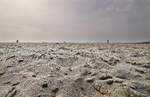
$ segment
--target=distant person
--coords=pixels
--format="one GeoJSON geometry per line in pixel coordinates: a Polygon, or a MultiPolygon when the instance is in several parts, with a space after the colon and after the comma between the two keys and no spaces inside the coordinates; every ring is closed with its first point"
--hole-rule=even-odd
{"type": "Polygon", "coordinates": [[[107,40],[107,44],[109,44],[109,40],[107,40]]]}
{"type": "Polygon", "coordinates": [[[19,40],[17,40],[16,43],[19,43],[19,40]]]}

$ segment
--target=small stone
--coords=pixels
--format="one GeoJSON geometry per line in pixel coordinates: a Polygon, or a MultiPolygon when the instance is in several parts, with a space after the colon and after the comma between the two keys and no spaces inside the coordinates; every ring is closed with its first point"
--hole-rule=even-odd
{"type": "Polygon", "coordinates": [[[143,70],[135,69],[135,71],[140,73],[143,74],[145,73],[143,70]]]}
{"type": "Polygon", "coordinates": [[[67,69],[70,71],[72,71],[72,69],[70,68],[67,69]]]}
{"type": "Polygon", "coordinates": [[[63,73],[66,75],[68,75],[68,73],[63,73]]]}
{"type": "Polygon", "coordinates": [[[80,75],[85,76],[86,76],[90,74],[92,73],[89,71],[85,71],[80,75]]]}
{"type": "Polygon", "coordinates": [[[84,80],[88,83],[93,83],[95,79],[93,78],[88,78],[84,80]]]}
{"type": "Polygon", "coordinates": [[[146,68],[150,68],[150,63],[146,64],[143,66],[146,68]]]}
{"type": "Polygon", "coordinates": [[[5,74],[4,70],[3,72],[0,72],[0,76],[4,74],[5,74]]]}
{"type": "Polygon", "coordinates": [[[108,80],[105,82],[109,85],[113,84],[113,80],[108,80]]]}
{"type": "Polygon", "coordinates": [[[39,97],[43,97],[40,95],[36,96],[39,97]]]}
{"type": "Polygon", "coordinates": [[[57,93],[59,90],[59,88],[55,88],[51,91],[54,93],[57,93]]]}
{"type": "Polygon", "coordinates": [[[78,53],[77,51],[76,55],[80,55],[79,51],[78,53]]]}
{"type": "Polygon", "coordinates": [[[112,78],[112,76],[107,75],[103,75],[98,78],[101,80],[113,79],[112,78]]]}
{"type": "Polygon", "coordinates": [[[36,77],[36,75],[32,75],[32,77],[36,77]]]}
{"type": "Polygon", "coordinates": [[[123,83],[123,80],[121,79],[115,79],[114,82],[117,83],[123,83]]]}
{"type": "Polygon", "coordinates": [[[58,71],[61,69],[58,67],[55,69],[58,71]]]}
{"type": "Polygon", "coordinates": [[[13,66],[7,65],[9,66],[5,66],[8,68],[15,67],[13,66]]]}
{"type": "Polygon", "coordinates": [[[51,57],[50,57],[51,60],[55,58],[51,57]]]}
{"type": "Polygon", "coordinates": [[[139,63],[137,63],[135,62],[130,64],[137,66],[141,66],[143,64],[139,63]]]}
{"type": "Polygon", "coordinates": [[[21,59],[17,61],[20,63],[24,61],[25,60],[21,59]]]}
{"type": "Polygon", "coordinates": [[[103,50],[103,48],[99,48],[98,50],[103,50]]]}
{"type": "Polygon", "coordinates": [[[15,82],[17,83],[12,84],[12,86],[15,86],[21,83],[19,82],[15,82]]]}

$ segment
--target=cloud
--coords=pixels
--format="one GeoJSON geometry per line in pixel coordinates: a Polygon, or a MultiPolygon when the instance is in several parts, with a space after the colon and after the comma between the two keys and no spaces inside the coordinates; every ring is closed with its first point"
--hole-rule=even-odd
{"type": "Polygon", "coordinates": [[[123,40],[130,41],[134,41],[149,40],[150,34],[150,26],[149,28],[150,22],[150,0],[10,0],[1,0],[0,3],[0,41],[10,41],[18,39],[25,41],[57,41],[61,40],[66,41],[70,40],[75,41],[75,40],[88,41],[92,40],[93,41],[100,41],[109,39],[112,40],[125,41],[123,40]]]}

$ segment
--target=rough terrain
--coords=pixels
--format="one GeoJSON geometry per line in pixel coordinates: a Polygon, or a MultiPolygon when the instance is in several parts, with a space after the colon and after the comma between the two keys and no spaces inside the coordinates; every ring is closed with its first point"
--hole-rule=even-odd
{"type": "Polygon", "coordinates": [[[81,43],[0,43],[0,97],[150,97],[150,44],[119,44],[81,43]]]}

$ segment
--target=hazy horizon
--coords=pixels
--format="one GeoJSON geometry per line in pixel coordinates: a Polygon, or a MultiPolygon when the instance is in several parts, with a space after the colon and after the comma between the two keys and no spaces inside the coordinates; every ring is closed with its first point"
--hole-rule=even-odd
{"type": "Polygon", "coordinates": [[[104,42],[109,39],[110,41],[119,42],[131,42],[150,41],[150,4],[150,0],[0,0],[0,42],[10,42],[18,40],[23,41],[30,42],[34,41],[35,42],[54,42],[59,41],[87,42],[91,41],[96,42],[104,42]]]}

